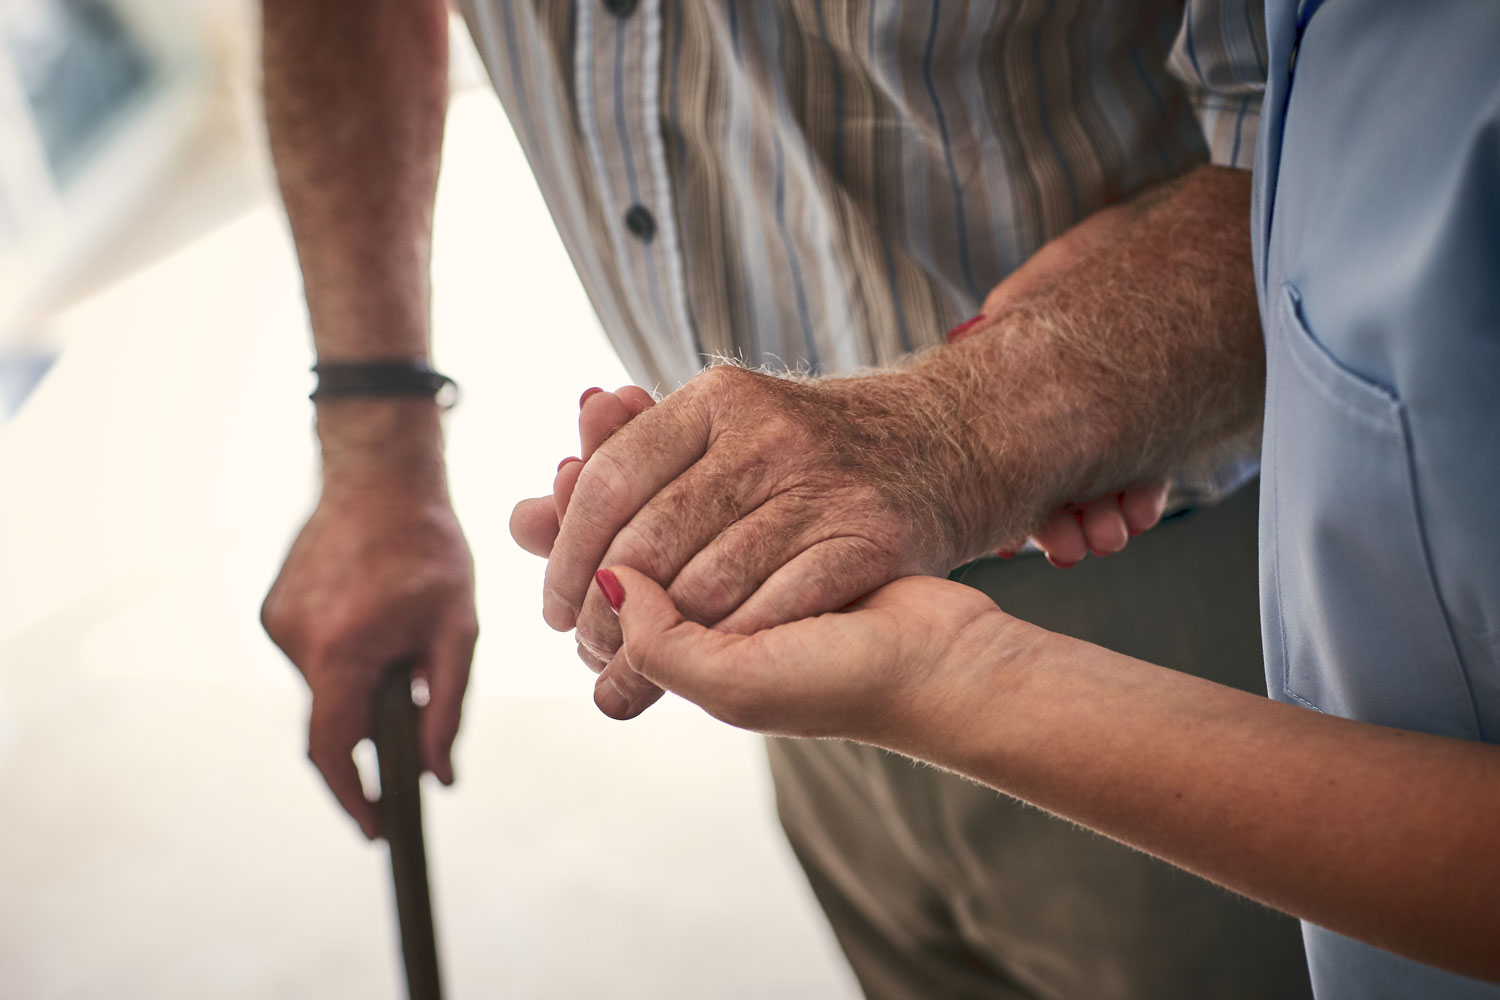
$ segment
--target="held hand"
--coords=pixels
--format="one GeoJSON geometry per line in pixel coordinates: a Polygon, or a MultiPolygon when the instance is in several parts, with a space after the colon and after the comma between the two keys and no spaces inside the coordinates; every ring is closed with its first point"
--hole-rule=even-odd
{"type": "Polygon", "coordinates": [[[532,554],[544,557],[549,556],[561,522],[584,464],[607,438],[638,414],[654,405],[655,401],[649,392],[637,386],[627,385],[611,393],[594,387],[585,391],[580,399],[579,429],[580,439],[579,455],[565,458],[558,465],[551,495],[519,501],[510,519],[511,534],[519,546],[532,554]]]}
{"type": "Polygon", "coordinates": [[[375,811],[365,796],[351,754],[355,745],[370,734],[372,697],[385,670],[397,661],[413,662],[415,675],[426,679],[431,697],[421,712],[419,739],[424,766],[445,783],[453,782],[451,754],[477,636],[471,555],[447,498],[412,496],[394,488],[330,494],[328,490],[294,544],[262,607],[262,621],[269,635],[302,673],[313,695],[308,753],[342,806],[371,839],[379,834],[375,811]]]}
{"type": "Polygon", "coordinates": [[[1140,534],[1156,525],[1162,516],[1168,495],[1168,484],[1160,483],[1132,487],[1122,492],[1103,496],[1083,504],[1068,504],[1057,508],[1030,538],[1047,556],[1055,567],[1070,568],[1089,554],[1100,557],[1117,553],[1123,549],[1131,536],[1140,534]]]}
{"type": "MultiPolygon", "coordinates": [[[[594,388],[585,393],[580,406],[580,457],[570,457],[559,464],[552,496],[520,502],[511,518],[511,531],[519,545],[536,555],[549,556],[561,519],[567,509],[585,460],[614,432],[654,404],[650,395],[638,387],[626,386],[612,394],[594,388]]],[[[1165,495],[1165,486],[1136,487],[1119,494],[1112,494],[1080,506],[1071,504],[1060,508],[1032,538],[1058,566],[1068,566],[1082,558],[1086,551],[1102,556],[1122,549],[1130,534],[1137,534],[1153,526],[1160,515],[1165,495]]],[[[601,678],[597,696],[602,700],[614,678],[621,675],[621,684],[634,686],[632,715],[646,708],[661,692],[630,676],[622,662],[601,678]]],[[[592,650],[580,643],[579,657],[597,673],[606,666],[615,648],[592,650]]]]}
{"type": "MultiPolygon", "coordinates": [[[[1121,552],[1131,536],[1142,534],[1156,525],[1163,513],[1170,487],[1163,483],[1136,486],[1082,503],[1060,506],[1029,538],[1058,568],[1070,568],[1089,554],[1101,557],[1121,552]]],[[[548,556],[585,460],[609,435],[655,402],[645,390],[628,385],[613,393],[590,389],[580,404],[580,433],[582,457],[568,457],[559,465],[551,496],[520,501],[511,520],[512,535],[524,550],[540,556],[548,556]]],[[[586,655],[596,672],[603,664],[586,655]]],[[[1001,553],[1008,558],[1014,551],[1001,553]]]]}
{"type": "Polygon", "coordinates": [[[624,566],[600,573],[600,582],[620,605],[619,616],[625,639],[621,655],[639,675],[692,701],[728,724],[769,734],[855,739],[917,754],[941,735],[941,719],[953,717],[952,706],[967,697],[979,675],[1003,669],[1007,652],[1023,652],[1036,629],[1007,616],[980,592],[941,578],[912,576],[887,584],[843,611],[807,618],[747,635],[711,630],[687,619],[655,581],[624,566]]]}
{"type": "MultiPolygon", "coordinates": [[[[631,718],[660,694],[613,654],[620,643],[617,623],[591,579],[600,565],[631,563],[667,585],[690,619],[742,633],[839,608],[898,576],[944,572],[957,562],[958,543],[944,477],[932,473],[933,456],[922,435],[921,414],[901,409],[912,401],[879,397],[875,380],[799,383],[734,368],[712,369],[614,433],[580,470],[548,566],[543,616],[558,630],[577,626],[580,643],[594,657],[607,662],[595,693],[602,710],[616,718],[631,718]]],[[[566,479],[558,483],[558,497],[567,493],[566,479]]]]}

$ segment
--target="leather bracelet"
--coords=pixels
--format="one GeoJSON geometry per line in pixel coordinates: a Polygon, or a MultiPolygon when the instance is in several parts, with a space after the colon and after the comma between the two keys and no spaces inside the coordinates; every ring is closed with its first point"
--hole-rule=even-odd
{"type": "Polygon", "coordinates": [[[444,410],[457,404],[459,392],[457,383],[451,378],[433,369],[424,361],[400,360],[383,360],[379,361],[321,362],[311,368],[319,381],[309,397],[314,401],[335,398],[402,395],[434,397],[444,410]]]}

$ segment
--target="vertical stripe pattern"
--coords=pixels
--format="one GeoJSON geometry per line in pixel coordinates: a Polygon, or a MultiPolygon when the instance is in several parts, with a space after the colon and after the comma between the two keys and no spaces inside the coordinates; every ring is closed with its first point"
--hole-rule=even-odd
{"type": "Polygon", "coordinates": [[[1252,168],[1262,92],[1267,72],[1263,0],[1190,0],[1168,63],[1173,74],[1184,82],[1207,139],[1214,163],[1248,170],[1252,168]]]}
{"type": "Polygon", "coordinates": [[[644,384],[670,390],[719,355],[770,367],[835,373],[885,363],[942,340],[944,330],[977,311],[986,293],[1046,241],[1099,208],[1203,160],[1247,162],[1258,112],[1255,57],[1265,49],[1254,0],[1182,3],[1178,0],[652,0],[606,6],[601,0],[463,0],[461,5],[595,308],[633,376],[644,384]]]}

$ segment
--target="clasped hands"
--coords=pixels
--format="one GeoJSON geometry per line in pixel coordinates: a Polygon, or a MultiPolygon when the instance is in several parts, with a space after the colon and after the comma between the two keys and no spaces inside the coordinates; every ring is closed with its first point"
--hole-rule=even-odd
{"type": "MultiPolygon", "coordinates": [[[[511,517],[512,535],[524,549],[547,558],[543,618],[557,630],[576,629],[579,655],[598,675],[594,699],[604,713],[623,720],[639,715],[669,687],[730,723],[769,732],[856,737],[887,715],[870,700],[913,687],[981,625],[1005,620],[985,596],[941,577],[977,554],[976,512],[954,510],[966,488],[963,450],[941,439],[897,375],[798,382],[726,366],[708,370],[659,403],[637,386],[585,392],[579,413],[580,454],[559,464],[551,496],[520,502],[511,517]],[[622,584],[632,609],[616,617],[622,584]]],[[[1110,555],[1159,520],[1167,489],[1154,484],[1041,513],[1029,535],[1056,566],[1069,567],[1087,554],[1110,555]]],[[[989,547],[1011,555],[1024,538],[989,547]]]]}

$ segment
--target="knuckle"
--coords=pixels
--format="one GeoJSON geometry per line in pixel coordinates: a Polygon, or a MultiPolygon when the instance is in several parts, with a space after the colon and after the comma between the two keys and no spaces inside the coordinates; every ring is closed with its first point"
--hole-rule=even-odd
{"type": "Polygon", "coordinates": [[[593,456],[580,473],[568,514],[583,518],[587,523],[601,524],[629,514],[630,488],[630,473],[612,451],[602,449],[593,456]]]}
{"type": "Polygon", "coordinates": [[[782,463],[794,458],[803,456],[812,451],[812,432],[796,415],[779,409],[769,411],[763,416],[755,430],[756,453],[763,458],[782,463]]]}
{"type": "Polygon", "coordinates": [[[311,636],[299,647],[293,661],[302,669],[315,669],[341,660],[345,644],[338,633],[330,631],[315,636],[311,636]]]}
{"type": "Polygon", "coordinates": [[[655,676],[653,668],[657,662],[658,648],[656,637],[652,634],[642,633],[628,643],[622,644],[620,648],[621,658],[629,671],[645,678],[655,676]]]}
{"type": "Polygon", "coordinates": [[[259,610],[259,620],[264,630],[269,633],[273,633],[278,623],[277,616],[279,609],[276,591],[272,590],[261,603],[259,610]]]}
{"type": "Polygon", "coordinates": [[[263,601],[259,610],[260,624],[269,637],[280,647],[286,649],[293,630],[293,622],[287,613],[286,604],[279,590],[274,588],[263,601]]]}
{"type": "Polygon", "coordinates": [[[680,576],[669,589],[669,595],[686,618],[705,625],[712,624],[724,618],[738,606],[743,596],[740,581],[718,566],[694,573],[691,577],[680,576]]]}
{"type": "Polygon", "coordinates": [[[714,364],[690,381],[697,390],[717,394],[724,391],[738,391],[752,380],[755,373],[734,364],[714,364]]]}
{"type": "Polygon", "coordinates": [[[668,522],[670,518],[637,518],[621,532],[606,559],[610,563],[623,563],[651,577],[659,583],[670,581],[678,568],[675,557],[674,532],[668,522]]]}
{"type": "Polygon", "coordinates": [[[580,640],[575,648],[579,658],[593,673],[597,674],[602,671],[606,664],[605,660],[591,652],[580,640]]]}
{"type": "Polygon", "coordinates": [[[617,627],[612,629],[607,626],[602,626],[599,619],[586,620],[581,619],[576,631],[577,642],[580,648],[601,662],[607,662],[618,649],[622,640],[617,627]]]}

